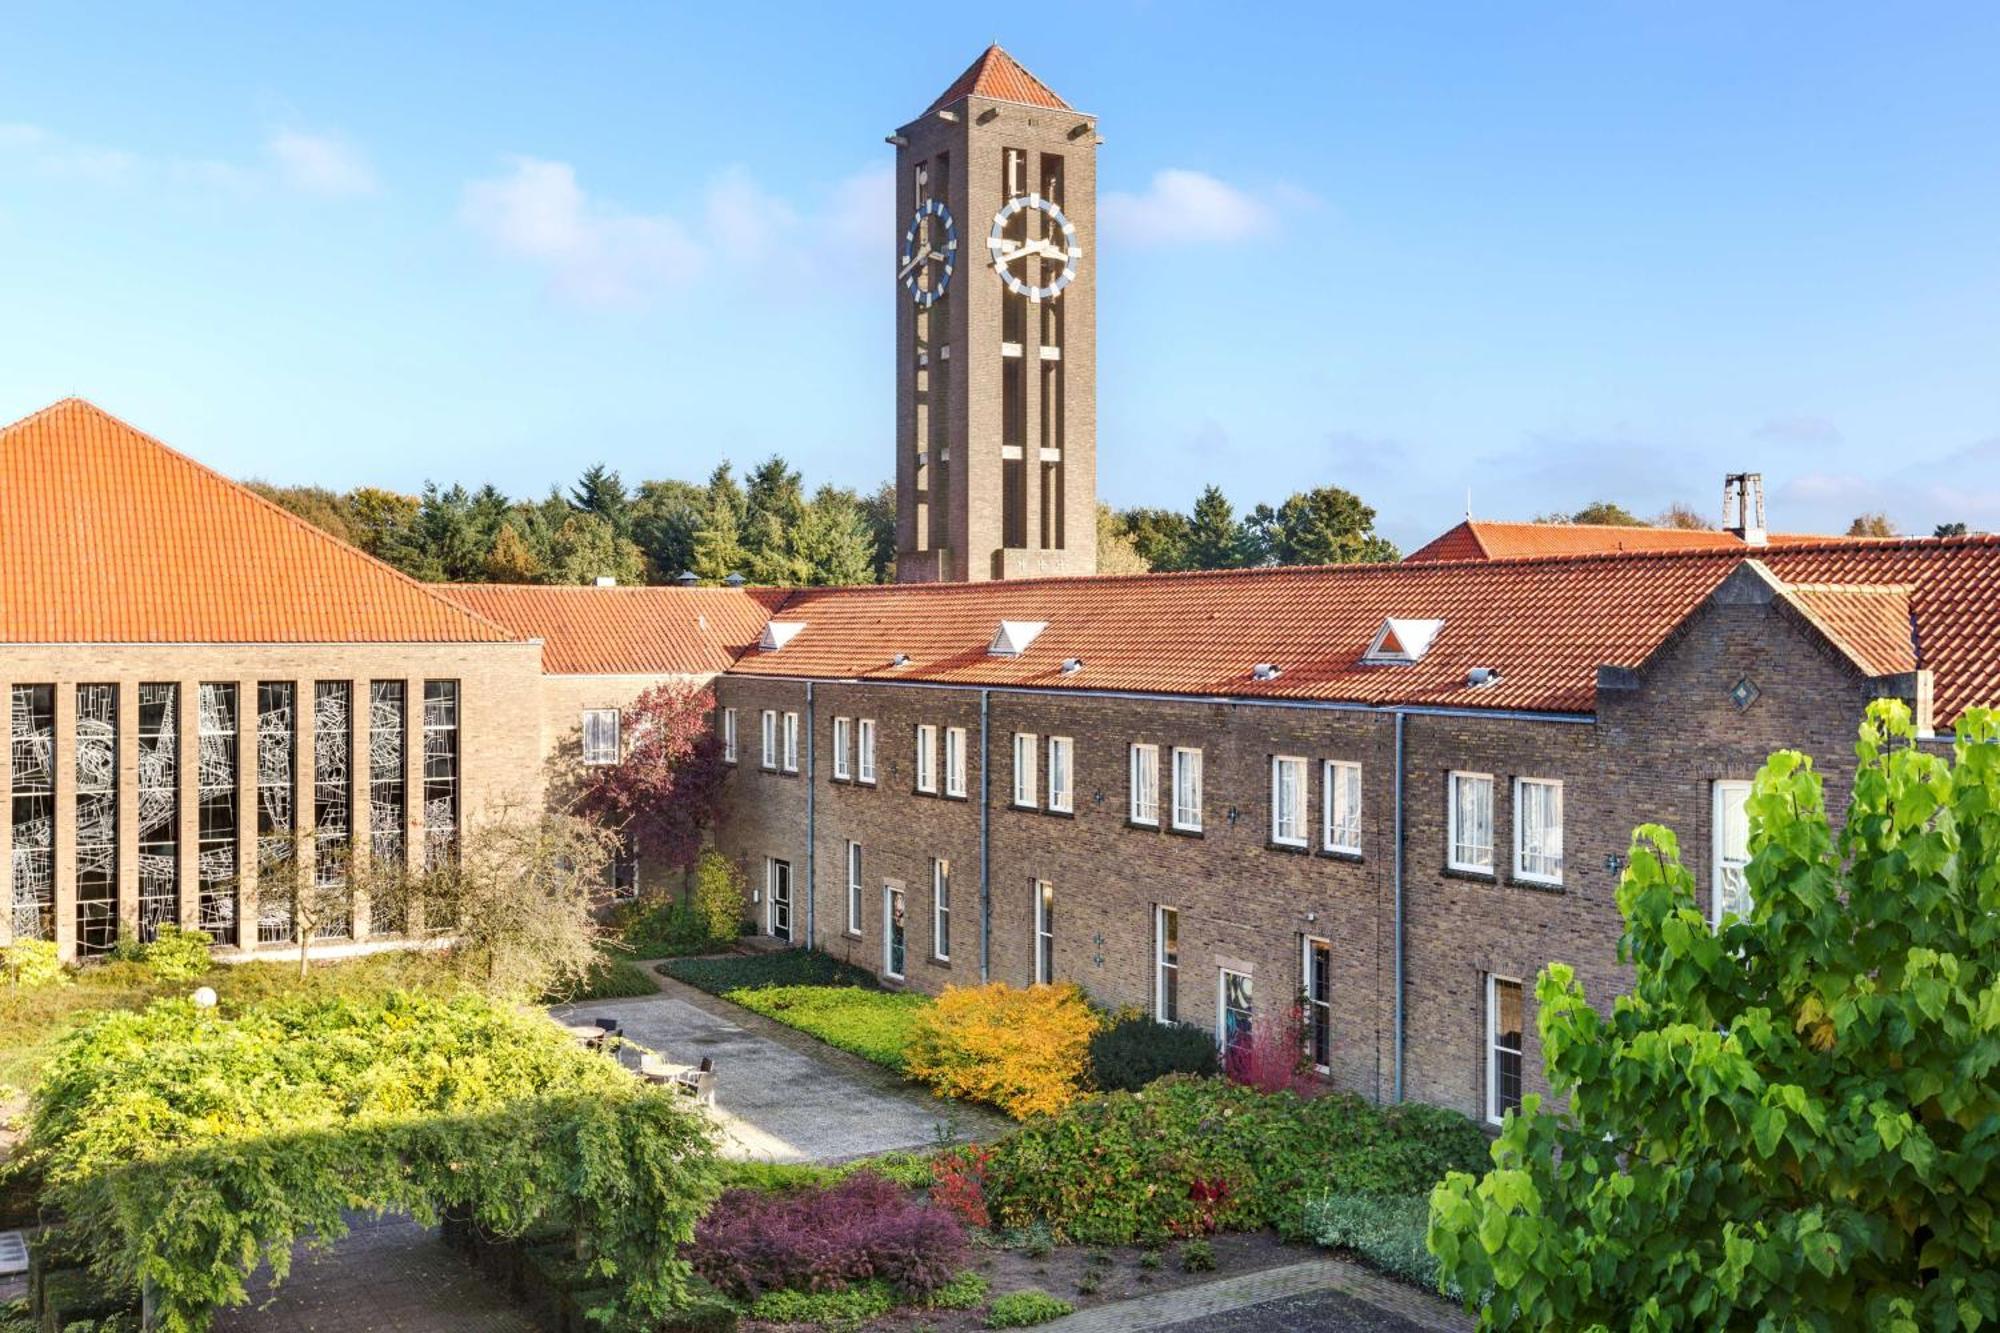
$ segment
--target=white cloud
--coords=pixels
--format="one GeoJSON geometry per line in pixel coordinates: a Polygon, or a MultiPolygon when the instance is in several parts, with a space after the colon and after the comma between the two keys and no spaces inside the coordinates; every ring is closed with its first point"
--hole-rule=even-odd
{"type": "Polygon", "coordinates": [[[1186,169],[1167,169],[1156,172],[1144,193],[1106,192],[1099,203],[1102,228],[1125,245],[1157,247],[1232,243],[1267,234],[1276,228],[1283,210],[1308,204],[1310,196],[1287,186],[1255,194],[1205,173],[1186,169]]]}
{"type": "Polygon", "coordinates": [[[21,123],[0,124],[0,152],[24,161],[30,168],[42,174],[106,184],[115,183],[131,176],[140,163],[131,153],[71,141],[40,126],[21,123]]]}
{"type": "Polygon", "coordinates": [[[281,128],[272,134],[265,145],[281,180],[294,189],[317,195],[342,196],[373,194],[379,186],[367,156],[342,136],[335,134],[314,134],[281,128]]]}

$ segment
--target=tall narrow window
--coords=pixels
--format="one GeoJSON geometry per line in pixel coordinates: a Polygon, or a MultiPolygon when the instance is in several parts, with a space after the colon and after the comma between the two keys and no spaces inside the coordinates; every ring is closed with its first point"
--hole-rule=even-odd
{"type": "Polygon", "coordinates": [[[883,898],[883,968],[885,976],[898,980],[904,979],[906,966],[906,916],[904,892],[900,889],[885,884],[883,898]]]}
{"type": "Polygon", "coordinates": [[[1306,937],[1302,943],[1302,997],[1304,1002],[1307,1052],[1315,1068],[1324,1073],[1330,1071],[1332,1030],[1331,1025],[1331,948],[1328,940],[1306,937]]]}
{"type": "Polygon", "coordinates": [[[1220,967],[1218,978],[1217,1037],[1226,1066],[1249,1048],[1254,1030],[1254,998],[1252,978],[1248,973],[1220,967]]]}
{"type": "Polygon", "coordinates": [[[795,773],[799,770],[800,752],[800,714],[795,711],[786,711],[783,715],[782,740],[782,760],[783,770],[787,773],[795,773]]]}
{"type": "Polygon", "coordinates": [[[139,938],[149,941],[156,938],[160,926],[179,922],[179,726],[178,687],[175,683],[141,683],[139,687],[138,860],[139,938]]]}
{"type": "Polygon", "coordinates": [[[1203,752],[1198,748],[1176,747],[1172,754],[1173,804],[1172,820],[1174,829],[1185,832],[1200,832],[1203,826],[1203,752]]]}
{"type": "Polygon", "coordinates": [[[1752,908],[1752,900],[1746,876],[1749,861],[1747,800],[1751,784],[1743,781],[1718,781],[1713,784],[1712,804],[1713,872],[1711,900],[1711,922],[1719,927],[1725,915],[1731,914],[1748,919],[1752,908]]]}
{"type": "Polygon", "coordinates": [[[921,793],[935,794],[937,790],[937,727],[929,724],[917,725],[915,736],[915,789],[921,793]]]}
{"type": "Polygon", "coordinates": [[[951,866],[948,859],[934,857],[933,862],[933,956],[940,961],[948,961],[950,956],[951,892],[951,866]]]}
{"type": "Polygon", "coordinates": [[[1522,778],[1515,782],[1514,828],[1515,832],[1515,876],[1523,880],[1550,885],[1561,885],[1563,872],[1563,785],[1558,781],[1522,778]]]}
{"type": "Polygon", "coordinates": [[[761,712],[761,767],[767,770],[775,770],[777,766],[777,711],[768,709],[761,712]]]}
{"type": "Polygon", "coordinates": [[[426,863],[437,868],[455,859],[458,853],[460,821],[460,714],[459,683],[452,680],[427,680],[425,686],[423,723],[424,807],[426,863]]]}
{"type": "Polygon", "coordinates": [[[1055,932],[1053,886],[1050,881],[1038,880],[1033,883],[1034,899],[1034,980],[1038,985],[1051,983],[1055,974],[1055,932]]]}
{"type": "Polygon", "coordinates": [[[258,686],[256,778],[259,884],[258,943],[284,943],[294,938],[293,892],[288,891],[285,877],[293,873],[296,781],[295,683],[291,682],[260,682],[258,686]]]}
{"type": "Polygon", "coordinates": [[[964,797],[967,790],[966,729],[958,726],[945,729],[945,788],[947,796],[964,797]]]}
{"type": "MultiPolygon", "coordinates": [[[[407,706],[405,682],[398,680],[377,680],[371,684],[369,731],[369,766],[370,834],[375,865],[392,873],[403,868],[405,860],[405,831],[407,820],[407,706]]],[[[374,923],[378,929],[402,929],[401,921],[382,916],[374,923]]]]}
{"type": "Polygon", "coordinates": [[[1036,734],[1016,732],[1013,739],[1013,805],[1029,808],[1038,806],[1038,781],[1037,770],[1038,738],[1036,734]]]}
{"type": "Polygon", "coordinates": [[[1158,827],[1158,746],[1151,744],[1133,744],[1130,748],[1129,775],[1129,818],[1132,823],[1158,827]]]}
{"type": "Polygon", "coordinates": [[[863,877],[862,848],[860,842],[849,840],[847,844],[846,866],[847,870],[847,932],[858,937],[863,931],[863,877]]]}
{"type": "Polygon", "coordinates": [[[833,720],[833,777],[838,780],[848,780],[851,776],[850,760],[851,736],[851,718],[836,716],[833,720]]]}
{"type": "Polygon", "coordinates": [[[582,736],[582,762],[588,766],[612,766],[618,762],[620,755],[620,711],[616,709],[587,709],[582,712],[581,730],[582,736]]]}
{"type": "Polygon", "coordinates": [[[721,710],[721,730],[724,762],[732,764],[738,762],[737,734],[737,716],[735,707],[726,707],[721,710]]]}
{"type": "Polygon", "coordinates": [[[876,780],[875,746],[876,724],[872,718],[857,719],[856,730],[856,767],[857,781],[864,784],[873,784],[876,780]]]}
{"type": "Polygon", "coordinates": [[[1179,946],[1177,909],[1164,906],[1155,906],[1155,1018],[1162,1023],[1179,1022],[1178,999],[1179,946]]]}
{"type": "Polygon", "coordinates": [[[1448,829],[1448,865],[1450,869],[1491,874],[1493,867],[1493,784],[1491,775],[1453,771],[1449,776],[1448,829]]]}
{"type": "Polygon", "coordinates": [[[198,926],[220,942],[235,943],[239,847],[239,813],[238,688],[233,682],[218,682],[199,685],[198,720],[198,926]]]}
{"type": "Polygon", "coordinates": [[[10,687],[11,822],[12,842],[10,881],[12,931],[15,939],[53,940],[56,936],[53,853],[54,841],[54,685],[23,684],[10,687]]]}
{"type": "Polygon", "coordinates": [[[1358,857],[1361,853],[1362,768],[1359,763],[1330,761],[1325,764],[1323,797],[1324,849],[1329,852],[1358,857]]]}
{"type": "MultiPolygon", "coordinates": [[[[333,890],[350,882],[353,726],[351,681],[319,681],[315,687],[314,714],[314,813],[315,885],[333,890]]],[[[328,893],[317,896],[315,931],[317,938],[343,938],[351,933],[351,919],[347,910],[329,908],[339,895],[328,893]]]]}
{"type": "Polygon", "coordinates": [[[118,929],[117,748],[117,686],[109,684],[85,684],[76,686],[75,793],[76,929],[79,954],[107,953],[116,942],[118,929]]]}
{"type": "Polygon", "coordinates": [[[1487,989],[1487,1079],[1486,1112],[1489,1122],[1500,1124],[1509,1110],[1519,1109],[1522,1097],[1524,1010],[1522,985],[1519,981],[1489,975],[1487,989]]]}
{"type": "Polygon", "coordinates": [[[1271,838],[1274,843],[1284,846],[1303,847],[1307,845],[1306,809],[1307,761],[1298,757],[1275,756],[1272,761],[1271,806],[1271,838]]]}
{"type": "Polygon", "coordinates": [[[1072,812],[1074,795],[1073,740],[1068,737],[1050,737],[1048,741],[1048,810],[1065,813],[1072,812]]]}

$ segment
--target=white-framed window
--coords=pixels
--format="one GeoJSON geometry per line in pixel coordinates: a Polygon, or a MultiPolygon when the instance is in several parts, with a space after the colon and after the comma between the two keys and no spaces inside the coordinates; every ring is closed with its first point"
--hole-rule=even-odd
{"type": "Polygon", "coordinates": [[[1132,823],[1158,827],[1158,789],[1159,785],[1158,746],[1153,744],[1135,743],[1130,748],[1130,792],[1129,817],[1132,823]]]}
{"type": "Polygon", "coordinates": [[[876,780],[875,746],[876,734],[876,724],[873,718],[859,718],[856,723],[856,773],[858,782],[872,785],[876,780]]]}
{"type": "Polygon", "coordinates": [[[1453,771],[1448,779],[1448,865],[1450,869],[1487,874],[1493,871],[1493,778],[1487,774],[1453,771]]]}
{"type": "Polygon", "coordinates": [[[967,789],[966,729],[961,727],[949,727],[944,732],[945,752],[945,794],[954,797],[965,797],[967,789]]]}
{"type": "Polygon", "coordinates": [[[581,733],[582,739],[582,762],[589,766],[608,766],[616,764],[620,756],[619,735],[620,711],[613,709],[587,709],[582,711],[581,733]]]}
{"type": "Polygon", "coordinates": [[[1074,747],[1071,737],[1048,737],[1047,750],[1048,786],[1047,805],[1049,810],[1067,813],[1073,811],[1073,761],[1074,747]]]}
{"type": "Polygon", "coordinates": [[[1713,872],[1711,899],[1711,922],[1719,928],[1725,913],[1748,918],[1753,905],[1745,870],[1750,859],[1747,801],[1752,786],[1748,781],[1722,780],[1714,783],[1712,788],[1713,872]]]}
{"type": "Polygon", "coordinates": [[[905,897],[902,889],[885,884],[883,894],[883,944],[884,974],[889,978],[899,980],[905,978],[906,960],[906,926],[905,897]]]}
{"type": "Polygon", "coordinates": [[[721,712],[721,726],[723,753],[723,758],[726,763],[735,764],[738,760],[737,733],[737,713],[735,707],[724,707],[721,712]]]}
{"type": "Polygon", "coordinates": [[[1303,847],[1307,845],[1307,761],[1301,757],[1274,756],[1272,760],[1271,801],[1271,840],[1278,845],[1303,847]]]}
{"type": "Polygon", "coordinates": [[[1507,1112],[1521,1105],[1524,1040],[1524,1001],[1522,984],[1517,980],[1488,975],[1486,993],[1487,1062],[1486,1117],[1490,1123],[1501,1124],[1507,1112]]]}
{"type": "Polygon", "coordinates": [[[1563,785],[1560,781],[1522,777],[1514,781],[1514,874],[1520,880],[1560,886],[1563,873],[1563,785]]]}
{"type": "Polygon", "coordinates": [[[1203,826],[1203,752],[1197,747],[1175,747],[1172,752],[1172,828],[1186,832],[1200,832],[1203,826]]]}
{"type": "Polygon", "coordinates": [[[1034,983],[1048,985],[1054,978],[1054,906],[1052,881],[1036,880],[1033,884],[1034,962],[1034,983]]]}
{"type": "Polygon", "coordinates": [[[1302,1013],[1306,1051],[1315,1069],[1323,1073],[1330,1073],[1332,1030],[1331,995],[1331,945],[1327,939],[1302,936],[1301,971],[1302,1013]]]}
{"type": "Polygon", "coordinates": [[[797,773],[799,765],[799,733],[800,715],[794,711],[788,711],[783,714],[782,736],[783,744],[782,762],[784,771],[788,773],[797,773]]]}
{"type": "Polygon", "coordinates": [[[1013,805],[1032,809],[1038,805],[1038,736],[1033,733],[1016,732],[1013,739],[1013,805]]]}
{"type": "Polygon", "coordinates": [[[1346,761],[1327,761],[1323,771],[1323,846],[1326,851],[1339,854],[1357,856],[1361,853],[1362,768],[1360,764],[1346,761]]]}
{"type": "Polygon", "coordinates": [[[848,780],[851,776],[850,758],[852,719],[841,716],[835,716],[832,723],[833,775],[836,780],[848,780]]]}
{"type": "Polygon", "coordinates": [[[761,719],[761,766],[766,769],[775,769],[777,765],[777,716],[775,710],[762,710],[761,719]]]}
{"type": "Polygon", "coordinates": [[[919,793],[937,794],[937,726],[929,724],[921,724],[916,727],[915,740],[915,788],[919,793]]]}
{"type": "Polygon", "coordinates": [[[932,862],[933,872],[933,957],[940,961],[948,961],[950,957],[951,885],[951,867],[948,858],[934,858],[932,862]]]}
{"type": "Polygon", "coordinates": [[[846,931],[851,935],[860,936],[863,929],[863,912],[862,846],[858,841],[848,840],[847,845],[847,914],[846,931]]]}
{"type": "Polygon", "coordinates": [[[1251,974],[1224,967],[1218,969],[1217,1018],[1216,1038],[1226,1061],[1234,1054],[1247,1048],[1252,1038],[1254,1027],[1254,994],[1251,974]]]}
{"type": "Polygon", "coordinates": [[[1179,947],[1178,930],[1178,909],[1166,906],[1155,906],[1155,1018],[1162,1023],[1176,1023],[1179,1019],[1178,1002],[1179,947]]]}

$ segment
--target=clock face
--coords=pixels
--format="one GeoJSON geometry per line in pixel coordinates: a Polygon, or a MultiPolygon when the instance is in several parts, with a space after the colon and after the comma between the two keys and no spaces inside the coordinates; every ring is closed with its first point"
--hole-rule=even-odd
{"type": "Polygon", "coordinates": [[[987,244],[994,267],[1008,289],[1036,302],[1057,297],[1075,278],[1083,252],[1076,238],[1076,228],[1055,202],[1033,194],[1011,198],[995,216],[987,244]],[[1008,240],[1004,233],[1012,219],[1025,210],[1044,214],[1044,237],[1017,242],[1008,240]],[[1032,286],[1025,278],[1027,257],[1039,256],[1046,261],[1041,270],[1042,284],[1032,286]]]}
{"type": "Polygon", "coordinates": [[[898,277],[919,307],[930,307],[944,294],[950,283],[956,265],[958,242],[954,220],[948,208],[938,199],[927,199],[919,206],[905,235],[898,268],[898,277]]]}

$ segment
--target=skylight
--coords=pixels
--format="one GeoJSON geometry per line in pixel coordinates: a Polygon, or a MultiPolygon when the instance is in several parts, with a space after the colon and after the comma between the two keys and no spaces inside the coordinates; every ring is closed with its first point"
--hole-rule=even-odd
{"type": "Polygon", "coordinates": [[[767,622],[760,640],[760,650],[765,651],[778,651],[784,647],[801,632],[806,628],[807,622],[799,621],[788,622],[772,620],[767,622]]]}
{"type": "Polygon", "coordinates": [[[1046,621],[1030,621],[1002,620],[989,648],[989,655],[1000,657],[1016,657],[1024,653],[1047,626],[1046,621]]]}
{"type": "Polygon", "coordinates": [[[1385,620],[1361,661],[1367,664],[1408,664],[1420,661],[1443,626],[1443,619],[1414,619],[1390,617],[1385,620]]]}

